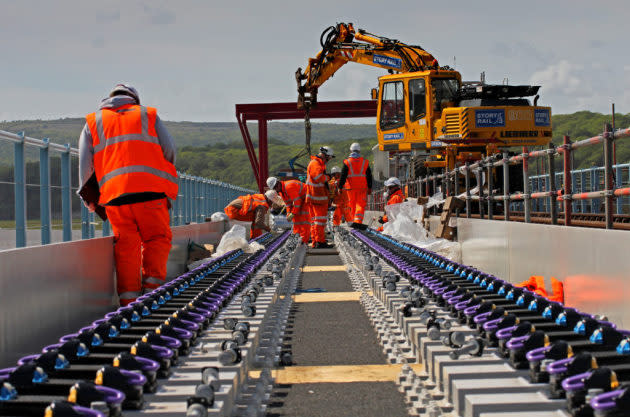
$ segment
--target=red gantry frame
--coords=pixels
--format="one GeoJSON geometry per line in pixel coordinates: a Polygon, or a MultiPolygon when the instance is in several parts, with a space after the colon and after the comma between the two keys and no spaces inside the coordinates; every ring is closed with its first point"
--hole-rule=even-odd
{"type": "MultiPolygon", "coordinates": [[[[268,162],[267,121],[274,120],[305,119],[305,111],[297,108],[296,102],[278,103],[236,104],[236,116],[260,192],[264,190],[269,172],[268,162]],[[258,125],[259,151],[257,156],[247,125],[247,121],[257,121],[258,125]]],[[[327,118],[345,118],[376,117],[377,111],[377,101],[367,100],[363,101],[333,101],[319,102],[310,110],[310,119],[327,118]]]]}

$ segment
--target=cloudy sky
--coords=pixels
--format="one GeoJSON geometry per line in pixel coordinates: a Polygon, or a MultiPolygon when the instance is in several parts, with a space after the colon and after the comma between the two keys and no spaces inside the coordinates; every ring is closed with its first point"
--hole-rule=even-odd
{"type": "MultiPolygon", "coordinates": [[[[506,77],[511,84],[542,84],[540,104],[552,106],[554,114],[586,110],[609,113],[613,101],[619,112],[630,113],[630,57],[627,40],[630,11],[626,1],[540,0],[517,1],[491,0],[437,2],[421,0],[319,0],[310,2],[278,0],[154,0],[138,1],[0,0],[2,19],[0,27],[0,120],[39,119],[82,116],[90,112],[117,82],[130,82],[139,89],[143,103],[158,107],[163,120],[234,121],[234,103],[288,101],[296,100],[294,72],[319,50],[319,35],[324,28],[343,20],[370,32],[423,46],[444,64],[454,64],[466,80],[477,80],[484,70],[488,82],[501,83],[506,77]]],[[[383,71],[350,63],[320,89],[320,100],[366,99],[383,71]]]]}

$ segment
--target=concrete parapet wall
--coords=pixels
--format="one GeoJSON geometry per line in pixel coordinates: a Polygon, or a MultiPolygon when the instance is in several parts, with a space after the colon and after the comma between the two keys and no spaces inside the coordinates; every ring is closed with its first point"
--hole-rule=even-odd
{"type": "MultiPolygon", "coordinates": [[[[113,244],[113,237],[108,237],[0,251],[0,368],[12,366],[19,357],[34,353],[46,345],[56,343],[59,337],[78,330],[112,310],[117,302],[115,295],[115,276],[113,244]]],[[[218,243],[227,223],[222,221],[173,227],[173,244],[168,263],[168,277],[174,277],[184,272],[188,245],[191,240],[200,243],[218,243]]]]}
{"type": "MultiPolygon", "coordinates": [[[[519,283],[534,275],[557,278],[565,284],[565,304],[592,314],[603,314],[623,329],[630,329],[630,273],[625,261],[630,245],[630,235],[628,231],[558,226],[474,219],[458,218],[457,238],[461,245],[463,263],[477,268],[513,283],[519,283]]],[[[435,231],[440,222],[440,216],[430,216],[430,231],[435,231]]]]}
{"type": "Polygon", "coordinates": [[[630,233],[623,231],[546,225],[458,218],[458,240],[462,245],[463,262],[514,283],[523,281],[534,275],[559,278],[565,285],[565,301],[567,305],[592,314],[604,314],[620,327],[626,329],[630,327],[630,279],[626,259],[630,245],[630,233]]]}

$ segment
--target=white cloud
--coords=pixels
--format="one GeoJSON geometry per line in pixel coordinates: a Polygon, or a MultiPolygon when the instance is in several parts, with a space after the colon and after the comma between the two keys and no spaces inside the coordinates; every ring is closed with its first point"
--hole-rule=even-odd
{"type": "Polygon", "coordinates": [[[551,93],[559,93],[569,95],[583,92],[584,83],[580,79],[580,75],[583,70],[583,66],[579,64],[575,64],[563,60],[551,65],[540,71],[535,72],[531,77],[530,82],[535,85],[540,85],[544,86],[545,91],[551,93]]]}
{"type": "MultiPolygon", "coordinates": [[[[172,120],[183,119],[222,121],[234,120],[234,103],[289,101],[296,100],[294,71],[319,51],[319,35],[326,26],[348,20],[371,32],[423,46],[446,65],[457,55],[457,67],[465,79],[478,79],[480,71],[485,71],[489,82],[500,82],[505,76],[514,84],[533,82],[542,84],[541,99],[558,113],[579,110],[609,111],[609,100],[617,100],[619,111],[630,112],[630,79],[630,57],[623,53],[627,17],[625,0],[606,0],[606,7],[584,0],[550,2],[542,0],[516,3],[497,0],[482,0],[476,3],[461,0],[440,4],[426,0],[389,2],[384,13],[381,2],[321,0],[315,9],[303,0],[288,2],[281,0],[227,2],[147,0],[140,2],[109,0],[106,4],[61,0],[1,1],[4,20],[0,28],[0,49],[4,65],[0,66],[0,90],[4,99],[0,111],[3,118],[61,117],[88,112],[111,86],[121,81],[135,82],[145,96],[172,120]],[[600,62],[602,67],[594,71],[593,62],[600,62]]],[[[382,70],[350,63],[320,89],[321,100],[367,99],[382,70]]]]}
{"type": "Polygon", "coordinates": [[[551,105],[555,114],[569,113],[581,110],[589,110],[597,112],[607,113],[611,111],[610,106],[612,102],[616,103],[617,110],[623,113],[630,113],[630,94],[626,93],[630,88],[630,76],[625,66],[605,65],[597,61],[582,63],[577,63],[566,60],[562,60],[532,74],[530,84],[541,85],[541,95],[544,101],[544,105],[551,105]]]}

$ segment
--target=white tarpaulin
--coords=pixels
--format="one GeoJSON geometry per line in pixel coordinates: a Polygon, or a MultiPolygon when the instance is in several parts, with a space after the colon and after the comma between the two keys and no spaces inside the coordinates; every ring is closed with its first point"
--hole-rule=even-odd
{"type": "Polygon", "coordinates": [[[189,271],[200,265],[220,256],[232,250],[242,249],[246,253],[253,253],[261,249],[264,249],[264,245],[257,242],[253,242],[249,243],[247,237],[247,229],[240,225],[234,225],[230,230],[223,235],[219,244],[216,249],[216,251],[211,257],[196,261],[188,265],[189,271]]]}
{"type": "MultiPolygon", "coordinates": [[[[459,243],[440,238],[436,238],[429,233],[421,224],[422,215],[424,207],[412,200],[397,204],[384,207],[388,217],[388,222],[384,224],[383,233],[403,242],[410,243],[418,247],[426,249],[444,256],[453,261],[461,262],[461,248],[459,243]]],[[[437,195],[433,197],[438,201],[437,195]]]]}

